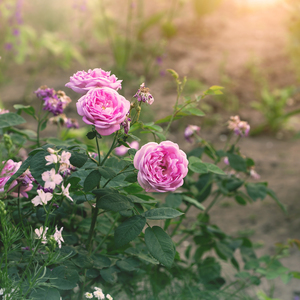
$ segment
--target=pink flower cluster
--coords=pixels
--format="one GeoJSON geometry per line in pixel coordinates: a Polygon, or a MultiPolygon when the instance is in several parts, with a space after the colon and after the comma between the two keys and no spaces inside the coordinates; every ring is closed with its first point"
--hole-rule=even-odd
{"type": "Polygon", "coordinates": [[[116,76],[99,68],[92,70],[87,71],[89,72],[79,71],[70,78],[70,82],[65,85],[78,93],[83,94],[76,104],[78,113],[86,124],[94,125],[98,133],[102,135],[109,135],[121,128],[121,124],[125,121],[126,116],[130,109],[130,102],[118,93],[117,90],[121,88],[121,80],[117,80],[116,76]]]}
{"type": "Polygon", "coordinates": [[[250,130],[250,126],[247,122],[243,121],[240,120],[239,116],[232,116],[228,122],[228,129],[233,131],[236,135],[243,137],[249,136],[248,135],[250,130]]]}
{"type": "Polygon", "coordinates": [[[134,158],[134,167],[139,170],[138,175],[138,183],[144,188],[146,192],[172,192],[182,185],[184,181],[183,178],[188,174],[188,161],[185,153],[179,149],[178,145],[170,141],[164,141],[159,144],[152,142],[146,144],[137,152],[134,158]]]}
{"type": "MultiPolygon", "coordinates": [[[[19,192],[21,196],[28,198],[28,196],[27,192],[31,190],[33,186],[32,184],[33,178],[29,170],[26,170],[24,173],[11,183],[8,190],[11,194],[12,196],[17,197],[19,192]]],[[[0,192],[4,192],[4,188],[10,177],[16,173],[22,164],[22,162],[14,162],[13,160],[9,159],[7,162],[3,161],[2,164],[3,168],[2,168],[0,176],[0,192]]]]}

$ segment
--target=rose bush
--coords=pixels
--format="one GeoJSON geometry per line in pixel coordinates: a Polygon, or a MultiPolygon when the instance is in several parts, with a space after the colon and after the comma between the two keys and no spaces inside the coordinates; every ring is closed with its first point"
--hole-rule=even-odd
{"type": "Polygon", "coordinates": [[[118,78],[114,75],[110,75],[110,72],[105,71],[100,68],[96,68],[92,70],[91,69],[87,72],[83,71],[79,71],[70,77],[70,81],[65,86],[73,90],[78,93],[83,94],[87,93],[91,89],[99,87],[108,87],[117,90],[122,88],[121,85],[122,80],[118,80],[118,78]]]}
{"type": "Polygon", "coordinates": [[[128,112],[130,108],[130,102],[120,95],[114,90],[110,88],[96,88],[91,90],[85,95],[80,98],[76,104],[77,108],[78,114],[82,116],[82,120],[87,124],[94,125],[98,133],[105,136],[111,134],[116,131],[120,129],[120,125],[125,119],[128,112]]]}
{"type": "Polygon", "coordinates": [[[146,192],[167,192],[174,191],[179,187],[183,185],[183,178],[188,174],[188,161],[185,153],[181,150],[180,150],[178,145],[170,141],[164,141],[159,144],[152,142],[146,144],[135,154],[134,163],[135,168],[139,170],[138,175],[138,183],[144,188],[146,192]]]}

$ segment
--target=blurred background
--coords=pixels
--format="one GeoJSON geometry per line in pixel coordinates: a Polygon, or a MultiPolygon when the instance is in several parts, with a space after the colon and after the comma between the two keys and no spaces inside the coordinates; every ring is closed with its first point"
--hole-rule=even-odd
{"type": "MultiPolygon", "coordinates": [[[[188,78],[183,95],[193,97],[213,85],[224,86],[224,95],[206,98],[199,106],[207,115],[200,120],[190,118],[184,122],[172,124],[170,139],[180,144],[181,148],[187,151],[193,147],[184,140],[183,131],[188,124],[201,126],[201,135],[212,142],[222,145],[228,132],[225,123],[231,115],[238,115],[251,125],[251,137],[244,139],[241,144],[242,151],[257,162],[256,170],[260,175],[260,180],[268,182],[288,208],[289,215],[285,216],[273,202],[254,203],[246,210],[233,202],[222,202],[212,214],[216,223],[228,232],[234,234],[238,225],[244,228],[243,235],[253,237],[260,254],[273,252],[275,242],[285,242],[289,238],[299,238],[300,215],[299,198],[300,162],[299,158],[300,134],[300,0],[292,0],[144,0],[54,0],[50,1],[34,0],[0,0],[0,106],[13,111],[13,105],[17,103],[35,105],[39,103],[33,92],[42,85],[64,90],[74,101],[65,112],[71,117],[78,117],[75,105],[78,95],[64,86],[75,71],[101,68],[114,74],[123,81],[122,93],[129,101],[143,81],[147,84],[155,100],[144,115],[148,121],[154,121],[171,113],[176,97],[176,86],[166,69],[174,69],[182,77],[188,78]]],[[[279,281],[274,281],[274,295],[281,299],[292,299],[300,290],[295,281],[286,286],[279,281]]],[[[290,268],[300,270],[299,253],[296,249],[285,263],[290,268]]]]}

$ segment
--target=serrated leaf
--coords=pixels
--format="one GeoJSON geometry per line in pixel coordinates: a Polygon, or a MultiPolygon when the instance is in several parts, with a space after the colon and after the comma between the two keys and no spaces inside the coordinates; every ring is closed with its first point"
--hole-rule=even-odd
{"type": "Polygon", "coordinates": [[[205,207],[195,199],[187,196],[185,195],[181,196],[183,197],[183,200],[195,206],[201,210],[205,210],[205,207]]]}
{"type": "Polygon", "coordinates": [[[153,226],[152,228],[148,227],[145,232],[145,242],[148,249],[152,256],[158,260],[158,261],[164,265],[169,268],[172,266],[176,252],[172,240],[166,232],[161,228],[157,226],[153,226]]]}
{"type": "Polygon", "coordinates": [[[260,198],[262,200],[266,197],[267,193],[267,187],[265,183],[248,183],[246,184],[245,185],[246,189],[249,196],[255,201],[260,198]]]}
{"type": "Polygon", "coordinates": [[[203,163],[201,159],[194,156],[190,156],[188,160],[189,160],[189,164],[188,166],[190,170],[196,173],[203,174],[208,172],[208,169],[206,163],[203,163]]]}
{"type": "Polygon", "coordinates": [[[84,186],[83,187],[85,192],[88,192],[92,190],[99,185],[99,183],[101,179],[101,175],[98,170],[93,170],[93,171],[89,173],[89,174],[86,178],[84,182],[84,186]]]}
{"type": "Polygon", "coordinates": [[[146,224],[146,218],[140,215],[136,215],[123,222],[117,229],[116,227],[114,238],[116,247],[119,248],[133,240],[140,234],[146,224]]]}
{"type": "Polygon", "coordinates": [[[3,114],[0,114],[0,128],[2,128],[19,125],[25,123],[26,121],[24,118],[19,115],[15,113],[7,113],[3,114]]]}
{"type": "Polygon", "coordinates": [[[163,207],[161,208],[155,208],[147,211],[142,214],[145,218],[153,220],[158,220],[175,218],[184,214],[175,209],[168,207],[163,207]]]}
{"type": "Polygon", "coordinates": [[[133,205],[126,196],[114,193],[113,193],[102,196],[101,198],[97,199],[96,206],[97,208],[101,208],[107,210],[111,210],[116,212],[129,209],[133,207],[133,205]]]}

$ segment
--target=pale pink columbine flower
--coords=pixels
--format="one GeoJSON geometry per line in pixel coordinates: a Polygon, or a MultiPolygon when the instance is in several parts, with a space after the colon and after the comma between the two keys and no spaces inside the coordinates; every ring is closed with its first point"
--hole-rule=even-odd
{"type": "Polygon", "coordinates": [[[60,159],[59,155],[55,154],[51,154],[47,156],[45,156],[45,160],[47,161],[46,165],[54,164],[58,163],[59,158],[60,159]]]}
{"type": "Polygon", "coordinates": [[[61,194],[65,196],[71,200],[73,203],[73,199],[70,197],[69,193],[69,189],[71,185],[70,182],[65,188],[63,184],[62,183],[61,189],[62,187],[62,192],[61,194]]]}
{"type": "Polygon", "coordinates": [[[93,298],[93,294],[88,292],[87,293],[86,291],[85,296],[87,299],[92,299],[93,298]]]}
{"type": "Polygon", "coordinates": [[[150,94],[149,89],[150,88],[145,87],[145,85],[143,82],[140,86],[140,87],[137,92],[133,97],[134,97],[140,102],[144,102],[149,104],[150,106],[154,101],[154,99],[152,95],[150,94]]]}
{"type": "Polygon", "coordinates": [[[113,300],[112,296],[108,294],[107,293],[106,298],[109,300],[113,300]]]}
{"type": "Polygon", "coordinates": [[[35,234],[36,234],[38,239],[42,239],[42,243],[45,244],[47,243],[46,235],[48,228],[47,226],[44,230],[44,228],[42,225],[39,229],[35,229],[35,234]]]}
{"type": "Polygon", "coordinates": [[[256,169],[251,168],[250,173],[250,175],[253,179],[258,180],[260,179],[260,175],[254,170],[256,169]]]}
{"type": "Polygon", "coordinates": [[[55,169],[53,167],[50,171],[46,171],[42,174],[42,178],[45,183],[44,187],[46,188],[50,188],[54,190],[56,185],[59,185],[63,180],[62,176],[58,174],[55,173],[55,169]]]}
{"type": "Polygon", "coordinates": [[[237,135],[244,137],[248,136],[250,130],[250,126],[247,122],[243,121],[240,120],[239,116],[232,116],[228,122],[228,129],[231,130],[237,135]]]}
{"type": "Polygon", "coordinates": [[[62,235],[62,232],[63,228],[62,226],[60,230],[57,229],[57,226],[55,226],[55,230],[56,230],[53,236],[57,243],[58,243],[60,249],[61,247],[61,242],[64,242],[62,235]]]}
{"type": "Polygon", "coordinates": [[[95,287],[95,290],[97,290],[93,292],[94,296],[98,299],[102,299],[101,300],[105,299],[105,295],[103,293],[102,289],[97,287],[95,287]]]}
{"type": "Polygon", "coordinates": [[[119,156],[122,156],[126,154],[130,148],[132,148],[138,150],[139,148],[139,143],[136,141],[131,142],[133,143],[127,144],[131,147],[129,148],[125,147],[127,146],[122,145],[118,147],[115,148],[114,151],[115,149],[115,154],[119,156]]]}
{"type": "Polygon", "coordinates": [[[193,138],[195,135],[199,135],[199,133],[201,128],[199,126],[193,125],[188,125],[185,130],[184,134],[185,138],[188,142],[193,143],[193,138]]]}
{"type": "Polygon", "coordinates": [[[53,194],[51,193],[46,192],[46,194],[42,189],[38,189],[37,191],[38,195],[30,201],[36,206],[41,205],[45,204],[45,205],[53,198],[53,194]]]}

